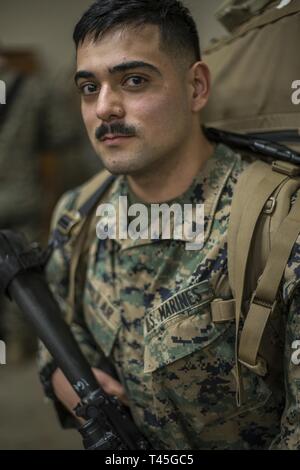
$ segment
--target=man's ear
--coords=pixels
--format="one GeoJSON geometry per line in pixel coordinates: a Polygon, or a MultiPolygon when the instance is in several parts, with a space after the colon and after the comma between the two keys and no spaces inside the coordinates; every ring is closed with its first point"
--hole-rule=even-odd
{"type": "Polygon", "coordinates": [[[189,86],[191,93],[190,99],[191,107],[192,112],[199,112],[206,104],[208,100],[210,94],[211,80],[210,72],[208,66],[204,62],[200,61],[193,64],[189,70],[188,74],[189,78],[189,86]]]}

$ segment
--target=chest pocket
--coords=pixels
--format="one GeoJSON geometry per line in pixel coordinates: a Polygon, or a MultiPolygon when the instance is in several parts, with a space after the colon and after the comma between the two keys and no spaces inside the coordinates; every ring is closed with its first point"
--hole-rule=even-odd
{"type": "Polygon", "coordinates": [[[110,301],[108,297],[103,294],[103,284],[99,281],[94,280],[92,281],[88,280],[86,284],[84,296],[84,309],[85,319],[88,327],[95,340],[107,358],[110,355],[112,350],[121,325],[119,309],[110,301]]]}
{"type": "Polygon", "coordinates": [[[144,372],[149,373],[178,360],[190,354],[211,344],[233,324],[228,322],[219,324],[214,324],[211,319],[211,312],[210,305],[214,297],[213,291],[208,281],[202,281],[178,292],[154,309],[146,313],[144,331],[145,342],[144,361],[144,372]]]}
{"type": "Polygon", "coordinates": [[[208,442],[217,448],[224,445],[224,423],[228,421],[228,439],[239,443],[239,417],[241,413],[249,412],[248,419],[263,423],[266,416],[259,410],[271,397],[270,391],[262,379],[255,374],[246,371],[244,383],[245,402],[241,408],[237,407],[236,398],[235,350],[235,318],[220,322],[212,322],[211,304],[215,294],[209,283],[205,281],[181,291],[148,313],[145,328],[144,373],[150,375],[153,395],[152,409],[157,422],[173,423],[180,438],[174,437],[173,449],[186,439],[190,440],[190,448],[199,448],[201,441],[205,449],[208,442]],[[175,306],[181,305],[175,298],[180,298],[184,292],[194,293],[193,297],[187,293],[191,305],[178,312],[171,308],[171,300],[175,300],[175,306]]]}

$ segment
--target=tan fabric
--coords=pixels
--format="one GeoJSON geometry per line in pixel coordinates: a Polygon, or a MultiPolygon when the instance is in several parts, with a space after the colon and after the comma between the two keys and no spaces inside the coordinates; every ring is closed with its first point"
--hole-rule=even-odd
{"type": "MultiPolygon", "coordinates": [[[[240,325],[241,314],[246,317],[247,313],[242,307],[256,287],[257,281],[265,266],[271,247],[271,240],[277,232],[282,220],[289,212],[291,196],[300,185],[300,180],[291,178],[284,173],[276,171],[269,165],[260,161],[256,161],[242,174],[236,187],[232,204],[228,234],[228,264],[230,285],[236,301],[235,315],[236,319],[236,366],[237,388],[237,403],[241,405],[243,398],[243,385],[241,379],[240,363],[247,365],[256,374],[265,375],[267,371],[266,362],[261,359],[257,361],[247,361],[246,357],[250,356],[256,359],[262,337],[272,309],[268,312],[260,305],[253,305],[251,317],[248,321],[248,331],[246,335],[246,344],[247,356],[240,356],[241,351],[239,347],[240,325]]],[[[278,286],[274,281],[275,298],[278,290],[278,286]]],[[[272,285],[272,279],[268,274],[268,282],[272,285]]],[[[243,344],[245,340],[242,332],[243,344]]],[[[270,357],[275,357],[271,353],[270,357]]]]}
{"type": "MultiPolygon", "coordinates": [[[[221,41],[205,53],[204,60],[208,65],[212,74],[212,93],[208,105],[204,110],[203,119],[206,125],[229,130],[243,132],[295,130],[299,129],[300,117],[300,106],[294,105],[291,98],[293,92],[292,83],[299,78],[300,62],[299,46],[300,40],[300,1],[293,1],[290,5],[280,10],[273,8],[265,12],[244,25],[236,34],[225,41],[221,41]]],[[[300,144],[294,148],[300,149],[300,144]]]]}
{"type": "Polygon", "coordinates": [[[248,20],[254,15],[259,13],[264,8],[269,4],[272,3],[272,0],[225,0],[217,10],[215,16],[229,32],[234,30],[243,23],[248,20]]]}
{"type": "Polygon", "coordinates": [[[240,340],[239,355],[240,360],[245,364],[256,365],[258,351],[266,324],[275,306],[276,299],[281,279],[289,258],[292,249],[300,232],[300,200],[298,197],[289,215],[285,218],[276,234],[272,248],[267,261],[266,267],[260,279],[246,319],[240,340]]]}
{"type": "Polygon", "coordinates": [[[257,181],[252,173],[252,177],[248,181],[247,191],[242,185],[242,181],[245,181],[245,172],[242,176],[234,195],[228,233],[228,257],[230,261],[229,266],[229,279],[236,302],[236,346],[235,350],[236,356],[237,396],[237,404],[241,405],[243,398],[243,394],[239,362],[238,359],[238,344],[240,320],[244,295],[244,290],[246,282],[246,273],[249,251],[250,253],[251,244],[257,221],[266,201],[272,194],[278,185],[285,179],[285,175],[269,171],[258,161],[253,164],[253,167],[258,170],[257,175],[262,175],[262,178],[257,181]],[[248,196],[243,207],[243,212],[241,212],[241,202],[239,196],[243,192],[248,196]],[[237,212],[240,216],[240,222],[235,218],[237,212]]]}
{"type": "Polygon", "coordinates": [[[237,299],[239,295],[243,293],[248,257],[254,232],[259,216],[263,209],[266,202],[282,182],[288,178],[284,175],[277,173],[271,171],[271,167],[263,162],[257,161],[247,169],[241,177],[235,191],[230,218],[230,225],[228,235],[229,267],[229,276],[230,282],[233,292],[237,299]]]}
{"type": "MultiPolygon", "coordinates": [[[[294,131],[296,137],[298,132],[299,144],[283,141],[294,149],[300,150],[299,126],[300,118],[300,108],[292,103],[292,83],[299,78],[300,62],[298,47],[300,36],[300,1],[292,1],[289,5],[281,9],[276,9],[277,1],[261,14],[256,16],[241,26],[230,37],[215,44],[206,53],[204,58],[212,72],[212,93],[209,103],[204,112],[204,121],[206,125],[238,132],[271,132],[294,131]]],[[[249,300],[266,265],[274,240],[278,240],[278,251],[284,250],[284,242],[276,236],[283,220],[289,212],[291,197],[299,187],[299,169],[282,162],[275,162],[273,173],[270,165],[257,161],[242,175],[234,195],[230,221],[228,247],[228,258],[230,283],[236,300],[236,334],[238,339],[241,314],[247,316],[247,308],[242,313],[242,305],[249,300]]],[[[270,308],[256,303],[251,306],[251,316],[245,321],[250,330],[242,335],[243,344],[248,341],[247,354],[243,356],[242,344],[242,360],[248,361],[256,373],[262,374],[266,371],[263,363],[257,364],[257,354],[264,330],[270,315],[270,308]]],[[[277,273],[272,276],[268,273],[267,285],[275,292],[273,302],[278,288],[274,276],[282,277],[281,266],[276,266],[277,273]]],[[[239,5],[243,3],[231,1],[231,5],[239,5]]],[[[239,369],[237,375],[239,381],[239,369]]]]}
{"type": "Polygon", "coordinates": [[[212,321],[215,323],[219,323],[224,322],[235,319],[235,301],[234,299],[226,300],[220,299],[216,299],[211,303],[211,307],[212,321]]]}
{"type": "MultiPolygon", "coordinates": [[[[72,227],[72,238],[69,240],[72,245],[72,255],[70,265],[69,290],[68,299],[67,303],[69,310],[67,314],[67,322],[73,317],[75,298],[75,284],[76,272],[80,257],[85,254],[89,238],[90,226],[94,229],[95,225],[91,223],[91,217],[87,217],[82,220],[79,216],[77,224],[72,227]]],[[[71,213],[75,215],[75,219],[78,210],[96,191],[111,174],[105,170],[93,177],[88,183],[84,185],[76,201],[76,204],[71,213]]]]}

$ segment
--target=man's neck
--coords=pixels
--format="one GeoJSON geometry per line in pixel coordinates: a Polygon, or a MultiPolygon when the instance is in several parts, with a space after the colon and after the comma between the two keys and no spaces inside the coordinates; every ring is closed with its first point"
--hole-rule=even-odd
{"type": "Polygon", "coordinates": [[[131,189],[138,199],[147,203],[160,203],[169,201],[175,199],[185,193],[191,185],[193,181],[205,165],[206,161],[214,154],[214,147],[205,137],[202,132],[198,132],[193,140],[192,139],[184,152],[170,159],[166,158],[162,164],[157,164],[156,168],[144,174],[127,176],[127,179],[131,189]]]}

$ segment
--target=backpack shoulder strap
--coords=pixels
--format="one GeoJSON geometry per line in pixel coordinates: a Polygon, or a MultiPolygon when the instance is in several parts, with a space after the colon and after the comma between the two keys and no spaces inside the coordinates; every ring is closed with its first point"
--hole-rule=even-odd
{"type": "Polygon", "coordinates": [[[50,241],[51,250],[52,249],[65,244],[80,231],[88,216],[92,211],[97,203],[116,178],[115,176],[110,174],[108,171],[104,170],[91,179],[80,188],[78,197],[76,199],[72,209],[63,211],[57,222],[50,241]]]}
{"type": "Polygon", "coordinates": [[[261,182],[269,171],[269,165],[261,161],[257,160],[246,169],[239,178],[239,180],[235,189],[231,209],[228,233],[228,260],[229,282],[234,295],[236,295],[236,270],[240,267],[235,265],[238,257],[236,249],[236,245],[241,223],[242,216],[248,201],[252,199],[255,189],[261,182]]]}
{"type": "Polygon", "coordinates": [[[263,375],[266,371],[265,367],[261,368],[262,362],[258,360],[258,353],[263,334],[270,315],[275,310],[278,289],[292,250],[295,243],[300,232],[300,197],[297,198],[291,210],[281,223],[278,230],[275,235],[271,250],[268,257],[265,268],[259,280],[256,288],[252,296],[250,306],[240,338],[239,351],[239,361],[247,367],[253,370],[257,369],[257,374],[261,371],[263,375]]]}
{"type": "Polygon", "coordinates": [[[67,303],[68,309],[66,316],[66,320],[70,322],[74,314],[75,298],[75,284],[77,267],[81,256],[88,242],[91,220],[94,214],[93,210],[110,186],[115,181],[116,177],[105,170],[98,174],[85,184],[81,188],[72,210],[63,212],[56,225],[49,246],[50,253],[56,248],[68,244],[71,250],[71,254],[69,270],[69,283],[67,303]]]}
{"type": "Polygon", "coordinates": [[[281,222],[287,215],[290,209],[291,196],[296,192],[300,185],[300,167],[286,162],[276,161],[271,165],[261,161],[254,161],[242,174],[235,189],[232,204],[228,234],[228,261],[229,281],[233,292],[236,298],[239,286],[238,282],[245,275],[250,252],[256,255],[251,258],[251,269],[247,269],[247,284],[243,293],[243,298],[249,298],[256,286],[257,280],[265,266],[273,238],[277,231],[281,222]]]}

